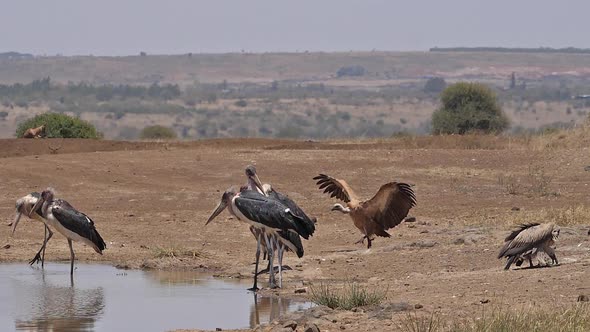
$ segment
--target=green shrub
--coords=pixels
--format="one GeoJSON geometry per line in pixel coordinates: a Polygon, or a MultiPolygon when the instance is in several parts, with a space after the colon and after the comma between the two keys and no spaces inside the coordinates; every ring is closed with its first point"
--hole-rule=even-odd
{"type": "Polygon", "coordinates": [[[146,127],[141,131],[140,136],[141,139],[176,139],[177,137],[176,133],[173,129],[159,125],[150,126],[146,127]]]}
{"type": "Polygon", "coordinates": [[[376,291],[369,291],[368,288],[361,286],[355,283],[348,283],[342,290],[338,291],[334,290],[328,285],[324,284],[320,284],[319,287],[311,287],[311,299],[315,304],[328,306],[333,309],[338,308],[346,310],[350,310],[354,308],[369,305],[374,305],[379,304],[386,299],[386,291],[374,290],[376,291]]]}
{"type": "Polygon", "coordinates": [[[35,128],[44,125],[46,126],[45,131],[48,138],[84,138],[97,139],[102,138],[102,134],[91,124],[88,122],[75,117],[72,117],[65,114],[55,113],[44,113],[22,122],[17,126],[16,135],[17,137],[21,137],[28,128],[35,128]]]}
{"type": "Polygon", "coordinates": [[[441,94],[442,107],[433,113],[432,120],[433,134],[463,134],[475,131],[486,133],[500,133],[508,127],[508,119],[501,109],[496,100],[496,95],[485,85],[477,83],[469,83],[461,82],[448,86],[441,94]]]}

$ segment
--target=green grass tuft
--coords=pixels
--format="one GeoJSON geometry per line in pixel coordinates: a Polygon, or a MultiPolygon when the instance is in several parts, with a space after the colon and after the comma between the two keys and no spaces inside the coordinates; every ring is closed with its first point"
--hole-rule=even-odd
{"type": "Polygon", "coordinates": [[[322,283],[317,287],[311,287],[311,299],[314,303],[327,306],[333,309],[340,309],[349,310],[358,307],[369,305],[374,305],[379,304],[386,299],[386,291],[382,291],[376,290],[370,291],[367,287],[361,286],[356,283],[347,283],[342,290],[336,290],[331,286],[322,283]]]}

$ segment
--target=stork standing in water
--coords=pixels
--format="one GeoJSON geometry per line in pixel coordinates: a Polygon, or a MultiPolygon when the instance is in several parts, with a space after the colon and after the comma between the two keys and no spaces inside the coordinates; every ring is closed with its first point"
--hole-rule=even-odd
{"type": "MultiPolygon", "coordinates": [[[[248,180],[247,185],[248,189],[252,190],[256,190],[263,195],[271,198],[281,203],[289,209],[290,213],[300,218],[304,226],[304,233],[296,234],[304,236],[306,239],[314,234],[315,228],[316,218],[310,219],[305,213],[294,201],[287,196],[275,191],[270,184],[262,184],[257,174],[256,169],[253,165],[248,165],[245,170],[245,173],[248,180]]],[[[277,251],[279,275],[279,287],[282,287],[282,260],[284,251],[289,249],[289,245],[284,242],[295,241],[301,242],[299,236],[296,237],[292,234],[284,234],[279,231],[280,238],[275,238],[273,245],[277,251]]],[[[270,273],[274,273],[273,266],[271,266],[269,259],[269,265],[267,269],[270,273]]],[[[298,258],[302,257],[303,253],[302,251],[300,256],[298,252],[298,258]]]]}
{"type": "MultiPolygon", "coordinates": [[[[260,194],[258,191],[250,190],[246,187],[242,187],[239,191],[233,186],[224,192],[220,202],[206,222],[206,225],[210,222],[227,207],[230,213],[238,219],[249,224],[256,230],[257,238],[256,264],[254,276],[254,284],[251,290],[255,291],[258,289],[257,284],[257,278],[259,261],[261,249],[261,243],[264,239],[268,253],[268,256],[271,266],[273,261],[274,243],[278,238],[285,239],[291,239],[291,241],[280,241],[292,251],[303,254],[303,248],[300,241],[298,241],[299,234],[306,234],[305,227],[301,219],[295,215],[291,214],[289,209],[281,203],[275,200],[260,194]],[[278,232],[283,232],[283,236],[279,235],[278,232]]],[[[274,273],[270,273],[269,284],[271,288],[276,287],[274,273]]],[[[308,239],[308,235],[303,236],[308,239]]]]}
{"type": "Polygon", "coordinates": [[[28,261],[30,265],[40,262],[43,269],[44,267],[44,260],[46,244],[52,236],[54,234],[47,225],[46,220],[41,215],[41,207],[39,206],[36,211],[32,211],[37,202],[41,196],[38,192],[33,192],[16,200],[15,209],[16,207],[16,213],[15,218],[12,224],[12,234],[13,236],[17,225],[22,215],[24,214],[43,223],[45,231],[43,245],[32,260],[28,261]]]}
{"type": "Polygon", "coordinates": [[[65,200],[54,200],[54,189],[48,188],[42,192],[40,198],[29,213],[29,216],[40,207],[41,216],[46,220],[47,224],[56,230],[67,238],[71,256],[71,268],[70,275],[73,275],[74,263],[75,256],[72,245],[72,241],[78,241],[88,245],[93,248],[96,252],[102,255],[102,251],[106,248],[106,244],[96,229],[92,220],[85,214],[77,210],[65,200]]]}
{"type": "Polygon", "coordinates": [[[403,183],[392,182],[382,185],[374,197],[369,200],[361,201],[350,187],[344,180],[336,179],[324,174],[320,174],[313,178],[317,183],[320,189],[324,189],[324,192],[345,202],[347,207],[337,204],[333,206],[332,211],[339,211],[346,214],[349,214],[354,224],[364,235],[357,243],[362,243],[366,238],[368,242],[367,249],[371,248],[373,237],[375,235],[385,237],[390,237],[390,234],[385,231],[396,226],[402,222],[407,215],[410,209],[416,205],[416,197],[410,185],[403,183]]]}

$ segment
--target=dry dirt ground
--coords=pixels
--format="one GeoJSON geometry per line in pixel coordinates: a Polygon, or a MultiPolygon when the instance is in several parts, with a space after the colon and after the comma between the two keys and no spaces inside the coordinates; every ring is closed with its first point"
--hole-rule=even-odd
{"type": "MultiPolygon", "coordinates": [[[[416,313],[439,312],[446,319],[479,315],[485,309],[509,304],[518,307],[532,305],[548,307],[573,304],[580,293],[590,295],[590,250],[588,194],[590,175],[583,167],[590,164],[587,148],[530,150],[509,144],[490,144],[501,148],[483,150],[469,149],[401,148],[397,141],[324,143],[251,139],[234,139],[181,143],[88,141],[82,140],[0,140],[0,212],[5,226],[0,226],[0,261],[25,261],[33,257],[42,240],[42,226],[36,221],[22,220],[13,238],[7,225],[14,217],[14,199],[52,185],[62,197],[93,218],[108,247],[102,257],[78,243],[76,249],[78,261],[103,262],[126,268],[193,269],[212,273],[221,277],[252,277],[255,242],[246,225],[224,213],[208,226],[203,225],[227,187],[245,182],[243,170],[247,164],[256,164],[261,179],[292,198],[318,221],[316,233],[305,245],[305,255],[301,260],[288,253],[284,262],[294,268],[284,273],[284,288],[276,292],[283,296],[293,296],[295,288],[310,288],[321,283],[337,287],[353,281],[387,293],[387,302],[422,306],[416,313]],[[311,178],[319,173],[325,173],[347,180],[361,197],[370,198],[384,182],[395,180],[414,184],[419,205],[410,212],[418,219],[413,223],[403,223],[390,231],[392,238],[377,238],[371,251],[355,243],[361,236],[347,216],[329,210],[334,201],[319,191],[311,178]],[[556,251],[562,265],[546,268],[503,271],[504,261],[495,258],[506,234],[517,222],[532,221],[548,222],[555,218],[564,223],[556,251]],[[63,146],[52,155],[47,145],[63,146]]],[[[295,318],[302,323],[315,322],[322,331],[343,329],[355,331],[395,330],[408,312],[397,312],[393,307],[372,310],[332,311],[295,318]]],[[[48,245],[47,261],[69,261],[67,243],[59,234],[48,245]]],[[[265,330],[283,326],[278,323],[261,329],[265,330]]]]}

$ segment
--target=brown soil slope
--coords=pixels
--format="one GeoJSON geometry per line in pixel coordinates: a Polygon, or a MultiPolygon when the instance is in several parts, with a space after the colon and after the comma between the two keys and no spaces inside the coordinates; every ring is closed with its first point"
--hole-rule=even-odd
{"type": "MultiPolygon", "coordinates": [[[[586,149],[546,149],[541,151],[501,146],[496,150],[462,149],[400,148],[399,140],[365,144],[342,142],[338,145],[322,143],[240,139],[177,143],[148,143],[70,140],[2,140],[0,151],[0,212],[7,225],[13,218],[15,198],[53,185],[59,195],[93,218],[108,247],[103,256],[96,255],[90,248],[76,244],[77,258],[81,261],[100,261],[132,268],[198,269],[224,276],[251,277],[255,242],[246,225],[232,218],[225,212],[206,228],[204,222],[228,186],[244,183],[243,169],[248,164],[256,164],[261,179],[291,197],[311,215],[318,218],[317,233],[305,244],[305,255],[301,260],[288,253],[285,262],[295,270],[284,272],[285,286],[280,294],[287,295],[302,284],[328,282],[336,287],[352,279],[387,292],[388,301],[423,305],[426,311],[438,310],[453,317],[480,313],[485,302],[520,306],[535,303],[541,306],[574,303],[578,294],[590,294],[590,242],[587,234],[590,211],[587,195],[590,176],[583,168],[590,163],[586,149]],[[418,218],[414,224],[404,223],[390,231],[392,238],[378,238],[370,251],[354,242],[361,237],[348,217],[329,210],[334,201],[317,189],[311,177],[323,172],[347,180],[361,197],[370,198],[383,183],[394,180],[415,184],[418,206],[410,212],[418,218]],[[495,258],[504,237],[515,223],[524,221],[565,222],[556,251],[562,265],[550,268],[503,271],[503,262],[495,258]],[[49,153],[48,144],[59,144],[63,147],[55,154],[49,153]]],[[[0,261],[25,261],[32,258],[42,240],[42,227],[38,222],[23,220],[13,239],[8,226],[0,226],[0,241],[11,246],[0,250],[0,261]]],[[[345,326],[353,330],[391,329],[397,316],[383,320],[356,314],[345,326]]],[[[59,234],[48,245],[48,261],[70,259],[66,242],[59,234]]],[[[319,320],[320,328],[337,329],[340,323],[319,320]]]]}

